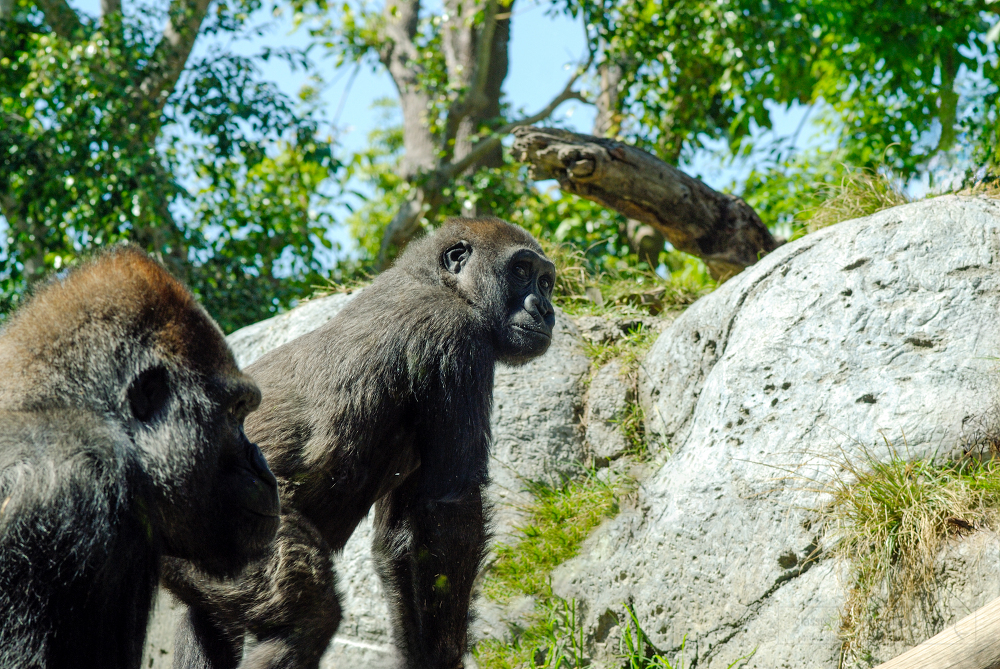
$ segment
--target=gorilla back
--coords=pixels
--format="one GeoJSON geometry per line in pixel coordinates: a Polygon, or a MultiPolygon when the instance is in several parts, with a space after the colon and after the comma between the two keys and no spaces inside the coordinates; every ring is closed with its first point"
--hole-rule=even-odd
{"type": "Polygon", "coordinates": [[[172,590],[193,606],[175,656],[175,666],[234,667],[240,657],[242,633],[250,630],[260,642],[244,660],[247,667],[316,667],[339,622],[340,612],[329,555],[342,547],[374,503],[377,511],[373,553],[391,608],[394,639],[405,666],[417,669],[457,669],[465,652],[471,591],[488,539],[482,493],[486,483],[494,368],[497,361],[518,365],[546,352],[555,320],[550,300],[556,271],[534,239],[523,230],[498,219],[452,219],[433,235],[412,243],[393,268],[382,274],[327,325],[269,353],[248,368],[265,393],[262,408],[247,421],[247,430],[262,446],[278,478],[282,500],[282,524],[271,560],[234,584],[217,583],[172,560],[164,575],[172,590]],[[238,641],[227,648],[224,639],[238,641]]]}
{"type": "Polygon", "coordinates": [[[244,416],[259,403],[259,389],[239,371],[219,329],[183,286],[137,249],[118,247],[39,291],[0,333],[0,364],[4,377],[0,393],[0,667],[92,667],[134,669],[139,667],[148,616],[162,555],[180,556],[219,576],[234,574],[264,554],[278,527],[277,484],[259,450],[243,433],[244,416]]]}

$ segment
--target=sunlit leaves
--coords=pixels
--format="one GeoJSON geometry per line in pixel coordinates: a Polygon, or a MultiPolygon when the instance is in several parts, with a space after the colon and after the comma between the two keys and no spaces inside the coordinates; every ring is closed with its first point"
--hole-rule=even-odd
{"type": "MultiPolygon", "coordinates": [[[[125,239],[137,243],[164,261],[171,271],[189,283],[227,330],[254,321],[294,302],[320,276],[319,248],[328,247],[329,205],[335,193],[337,163],[328,140],[319,139],[313,104],[299,105],[261,78],[256,62],[265,57],[295,58],[297,54],[268,52],[256,57],[238,57],[216,48],[198,61],[189,63],[163,109],[141,93],[159,35],[149,28],[158,3],[132,4],[129,16],[103,17],[99,31],[91,20],[82,23],[91,32],[71,41],[49,31],[32,5],[23,2],[17,20],[0,25],[0,205],[9,225],[0,247],[0,316],[9,310],[35,277],[64,268],[91,249],[125,239]]],[[[243,27],[259,0],[234,0],[215,4],[207,30],[232,31],[243,27]]]]}

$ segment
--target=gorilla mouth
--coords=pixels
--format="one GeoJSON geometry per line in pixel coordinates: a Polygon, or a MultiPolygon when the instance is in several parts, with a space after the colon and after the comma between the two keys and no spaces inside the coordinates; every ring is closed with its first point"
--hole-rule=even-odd
{"type": "Polygon", "coordinates": [[[513,328],[534,334],[543,336],[547,339],[551,339],[551,334],[543,330],[531,327],[516,324],[512,324],[513,328]]]}

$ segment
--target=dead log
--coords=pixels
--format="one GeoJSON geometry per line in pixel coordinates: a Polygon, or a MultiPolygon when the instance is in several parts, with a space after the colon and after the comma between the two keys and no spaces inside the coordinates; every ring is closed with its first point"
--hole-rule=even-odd
{"type": "Polygon", "coordinates": [[[515,128],[512,152],[516,159],[530,164],[534,179],[557,179],[563,190],[620,212],[627,217],[654,226],[676,249],[702,258],[715,279],[725,280],[753,264],[762,256],[777,247],[778,243],[751,207],[739,197],[721,193],[646,152],[616,141],[549,128],[529,127],[515,128]]]}
{"type": "Polygon", "coordinates": [[[1000,669],[1000,598],[997,598],[937,635],[889,661],[879,665],[875,669],[1000,669]]]}

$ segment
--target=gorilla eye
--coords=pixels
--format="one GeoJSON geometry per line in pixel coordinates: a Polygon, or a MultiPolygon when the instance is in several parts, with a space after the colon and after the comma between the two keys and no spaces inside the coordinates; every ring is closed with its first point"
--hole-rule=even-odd
{"type": "Polygon", "coordinates": [[[513,273],[519,278],[526,279],[529,275],[529,269],[526,263],[521,262],[515,265],[513,269],[513,273]]]}
{"type": "Polygon", "coordinates": [[[132,412],[136,419],[143,422],[149,422],[163,407],[169,398],[170,392],[167,371],[162,367],[155,367],[141,373],[128,389],[127,394],[132,412]]]}
{"type": "Polygon", "coordinates": [[[552,280],[549,276],[544,276],[539,279],[539,284],[543,290],[548,291],[552,288],[552,280]]]}

